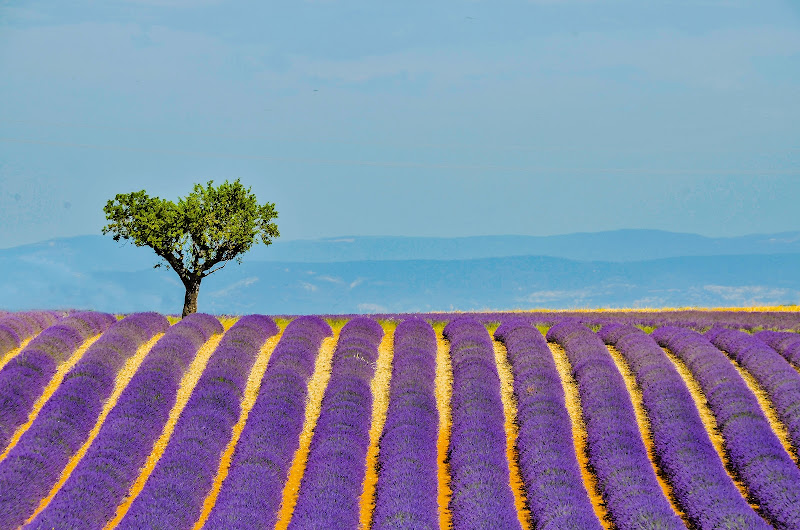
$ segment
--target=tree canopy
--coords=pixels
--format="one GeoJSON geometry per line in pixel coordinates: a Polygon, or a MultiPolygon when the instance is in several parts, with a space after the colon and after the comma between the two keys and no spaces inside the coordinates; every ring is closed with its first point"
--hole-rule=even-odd
{"type": "Polygon", "coordinates": [[[232,183],[226,181],[216,188],[210,180],[206,186],[197,183],[190,194],[176,203],[156,197],[150,197],[144,190],[117,195],[105,205],[104,212],[109,223],[102,230],[103,234],[112,233],[114,241],[129,240],[137,246],[149,246],[162,260],[155,267],[163,266],[174,269],[186,288],[183,315],[197,311],[197,296],[201,279],[221,269],[231,260],[241,263],[241,255],[258,242],[268,245],[280,235],[277,226],[273,221],[279,215],[273,203],[259,204],[254,194],[237,180],[232,183]]]}

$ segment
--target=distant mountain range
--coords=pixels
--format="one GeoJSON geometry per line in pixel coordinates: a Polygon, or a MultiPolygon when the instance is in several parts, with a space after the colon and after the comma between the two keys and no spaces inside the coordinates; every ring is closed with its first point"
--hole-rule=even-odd
{"type": "Polygon", "coordinates": [[[768,235],[755,235],[727,238],[711,238],[698,235],[651,230],[619,230],[596,233],[579,233],[546,237],[528,236],[482,236],[451,238],[396,237],[344,237],[313,240],[300,240],[277,243],[269,247],[257,247],[252,250],[250,260],[262,261],[328,262],[374,260],[445,260],[524,256],[549,256],[581,261],[629,262],[673,257],[694,256],[800,253],[800,231],[768,235]]]}
{"type": "MultiPolygon", "coordinates": [[[[385,237],[349,237],[278,242],[268,247],[256,246],[245,256],[243,265],[232,264],[203,280],[198,305],[203,312],[239,314],[254,312],[272,314],[402,312],[411,311],[552,308],[779,305],[800,302],[800,232],[721,238],[647,230],[622,230],[543,237],[519,236],[489,236],[457,238],[385,237]]],[[[182,308],[183,288],[174,272],[151,268],[157,259],[150,249],[124,245],[104,236],[79,236],[0,250],[0,308],[10,310],[37,308],[86,308],[118,312],[146,310],[174,313],[182,308]]]]}

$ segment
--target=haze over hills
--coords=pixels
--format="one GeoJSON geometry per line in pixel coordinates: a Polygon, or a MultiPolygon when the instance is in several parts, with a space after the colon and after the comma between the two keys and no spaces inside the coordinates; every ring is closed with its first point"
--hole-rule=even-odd
{"type": "MultiPolygon", "coordinates": [[[[397,312],[414,311],[602,307],[713,306],[793,304],[800,299],[800,232],[721,238],[647,230],[622,230],[610,232],[543,237],[517,236],[487,236],[463,238],[351,237],[297,241],[280,241],[268,247],[257,246],[245,256],[243,265],[233,264],[203,280],[199,301],[200,311],[241,314],[253,312],[273,314],[397,312]]],[[[35,308],[85,308],[121,312],[152,310],[169,313],[181,310],[184,289],[174,272],[151,268],[157,260],[151,249],[114,242],[109,236],[80,236],[0,250],[0,308],[13,310],[35,308]]]]}
{"type": "MultiPolygon", "coordinates": [[[[245,261],[327,262],[390,260],[447,260],[532,255],[554,257],[583,261],[591,260],[621,262],[687,256],[773,254],[800,253],[800,231],[774,234],[758,234],[726,238],[655,230],[629,229],[592,233],[580,233],[550,236],[524,236],[510,235],[443,238],[435,237],[359,236],[284,241],[279,239],[269,246],[255,245],[244,257],[245,261]]],[[[148,249],[138,249],[127,243],[114,241],[110,236],[88,235],[52,240],[0,250],[0,258],[40,259],[64,261],[94,270],[135,270],[152,266],[156,256],[148,249]]]]}
{"type": "Polygon", "coordinates": [[[711,238],[698,235],[652,230],[619,230],[596,233],[580,233],[551,236],[483,236],[448,238],[398,237],[345,237],[311,240],[300,240],[277,243],[268,248],[258,247],[251,250],[251,259],[269,261],[333,262],[338,261],[429,259],[446,260],[530,255],[556,257],[577,260],[594,260],[619,262],[687,256],[754,254],[800,253],[800,231],[766,235],[752,235],[728,238],[711,238]]]}

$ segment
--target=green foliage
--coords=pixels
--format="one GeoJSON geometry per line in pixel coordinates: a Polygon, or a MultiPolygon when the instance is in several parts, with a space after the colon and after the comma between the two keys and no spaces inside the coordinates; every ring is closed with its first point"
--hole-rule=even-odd
{"type": "Polygon", "coordinates": [[[112,233],[115,241],[123,239],[132,241],[134,245],[151,247],[164,262],[155,265],[174,269],[187,287],[199,284],[201,279],[225,266],[228,261],[235,259],[241,264],[241,255],[259,241],[266,245],[271,244],[273,238],[279,237],[278,227],[273,221],[278,215],[273,202],[259,205],[254,194],[237,180],[231,184],[227,181],[215,188],[210,180],[205,187],[197,183],[189,195],[176,202],[148,196],[144,190],[125,194],[119,194],[103,208],[109,223],[102,230],[104,234],[112,233]]]}
{"type": "Polygon", "coordinates": [[[383,318],[381,319],[377,319],[378,324],[380,325],[385,332],[396,327],[402,319],[383,318]]]}
{"type": "Polygon", "coordinates": [[[485,324],[485,328],[486,327],[488,332],[493,335],[494,333],[500,325],[500,321],[493,321],[485,324]]]}
{"type": "Polygon", "coordinates": [[[325,320],[330,325],[332,329],[341,329],[349,320],[349,318],[343,317],[338,318],[332,317],[326,317],[325,320]]]}
{"type": "Polygon", "coordinates": [[[292,320],[291,318],[277,317],[273,317],[273,319],[276,324],[281,330],[285,330],[285,329],[292,320]]]}

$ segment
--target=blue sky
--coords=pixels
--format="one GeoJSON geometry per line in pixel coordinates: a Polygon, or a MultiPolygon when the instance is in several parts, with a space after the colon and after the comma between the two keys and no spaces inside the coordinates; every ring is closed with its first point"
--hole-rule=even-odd
{"type": "Polygon", "coordinates": [[[101,206],[116,194],[140,189],[171,200],[188,193],[195,182],[240,178],[263,201],[276,202],[283,239],[355,235],[457,236],[499,234],[544,235],[625,228],[652,228],[720,236],[800,230],[800,6],[790,1],[762,0],[606,1],[574,0],[398,2],[339,1],[235,2],[204,0],[124,0],[55,2],[0,0],[0,248],[64,236],[98,233],[104,222],[101,206]]]}

